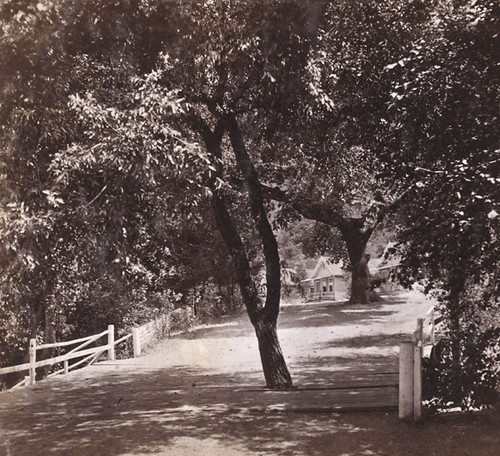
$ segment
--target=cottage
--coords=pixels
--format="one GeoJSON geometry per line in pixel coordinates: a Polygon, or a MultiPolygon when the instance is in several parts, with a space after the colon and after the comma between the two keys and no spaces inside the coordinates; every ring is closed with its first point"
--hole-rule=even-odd
{"type": "Polygon", "coordinates": [[[317,264],[313,270],[308,273],[308,278],[302,281],[302,284],[308,300],[344,300],[348,299],[348,292],[349,274],[342,269],[342,262],[336,263],[331,263],[329,258],[323,256],[318,259],[317,264]]]}
{"type": "Polygon", "coordinates": [[[377,291],[388,292],[401,287],[395,282],[391,281],[391,277],[398,272],[400,263],[400,256],[394,254],[395,244],[391,242],[387,244],[387,245],[383,253],[379,258],[375,259],[370,262],[370,273],[372,282],[377,285],[377,291]]]}
{"type": "MultiPolygon", "coordinates": [[[[350,277],[350,273],[343,270],[343,262],[332,263],[330,258],[322,256],[318,260],[314,269],[308,272],[308,277],[302,281],[302,285],[305,291],[306,299],[311,301],[316,300],[332,300],[341,301],[349,299],[350,277]]],[[[395,243],[388,243],[382,255],[378,258],[371,260],[369,264],[369,270],[371,278],[373,284],[378,286],[377,291],[388,292],[400,286],[390,280],[391,276],[399,269],[400,258],[393,253],[395,243]]]]}

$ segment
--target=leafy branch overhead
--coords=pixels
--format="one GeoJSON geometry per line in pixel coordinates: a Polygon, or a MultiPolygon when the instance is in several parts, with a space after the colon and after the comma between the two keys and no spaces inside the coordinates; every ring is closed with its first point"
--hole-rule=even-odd
{"type": "Polygon", "coordinates": [[[61,331],[83,332],[94,324],[123,323],[142,308],[154,313],[174,296],[182,300],[217,282],[218,291],[237,284],[260,341],[266,382],[273,387],[291,386],[275,329],[280,297],[280,259],[272,224],[293,229],[292,219],[309,218],[332,230],[343,246],[352,277],[351,302],[366,303],[370,298],[367,247],[377,229],[397,232],[402,259],[399,280],[409,286],[418,280],[439,291],[456,322],[463,318],[461,302],[483,288],[477,299],[493,307],[498,300],[498,228],[499,218],[498,75],[499,6],[492,2],[453,0],[445,2],[380,2],[200,1],[184,2],[109,0],[6,0],[0,7],[0,81],[1,267],[0,292],[5,356],[22,356],[14,331],[26,337],[50,332],[52,322],[61,331]],[[265,269],[267,296],[259,295],[256,270],[265,269]]]}

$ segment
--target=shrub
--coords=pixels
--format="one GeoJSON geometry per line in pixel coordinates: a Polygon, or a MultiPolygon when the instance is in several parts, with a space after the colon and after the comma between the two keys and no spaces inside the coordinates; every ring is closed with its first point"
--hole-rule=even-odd
{"type": "Polygon", "coordinates": [[[423,397],[431,411],[443,410],[452,407],[459,407],[463,410],[481,409],[492,405],[496,402],[500,385],[499,375],[500,371],[500,328],[490,328],[483,332],[479,331],[478,324],[471,322],[460,328],[459,334],[453,335],[460,349],[459,363],[454,363],[452,353],[452,338],[442,338],[433,349],[430,358],[424,358],[423,369],[423,397]]]}

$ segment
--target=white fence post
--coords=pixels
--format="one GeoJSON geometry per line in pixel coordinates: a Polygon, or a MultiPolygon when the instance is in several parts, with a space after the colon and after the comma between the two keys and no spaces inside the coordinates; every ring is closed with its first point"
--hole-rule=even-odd
{"type": "Polygon", "coordinates": [[[29,354],[30,361],[29,376],[30,379],[29,382],[32,385],[34,385],[36,380],[36,369],[35,365],[36,361],[36,339],[30,339],[29,354]]]}
{"type": "Polygon", "coordinates": [[[400,343],[399,374],[399,418],[407,420],[414,418],[414,343],[410,341],[400,343]]]}
{"type": "Polygon", "coordinates": [[[141,346],[140,333],[139,328],[132,328],[133,349],[133,354],[134,358],[140,356],[141,354],[141,346]]]}
{"type": "Polygon", "coordinates": [[[114,335],[114,325],[108,325],[108,357],[111,361],[115,361],[115,356],[114,335]]]}

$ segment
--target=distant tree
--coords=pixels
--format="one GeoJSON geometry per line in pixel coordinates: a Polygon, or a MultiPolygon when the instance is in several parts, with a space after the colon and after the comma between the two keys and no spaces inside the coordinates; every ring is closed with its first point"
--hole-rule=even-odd
{"type": "Polygon", "coordinates": [[[414,2],[334,2],[327,5],[316,39],[308,55],[302,93],[294,93],[296,102],[282,109],[262,134],[262,169],[267,170],[264,180],[267,185],[265,192],[267,197],[282,202],[287,213],[292,209],[305,217],[326,224],[344,243],[348,264],[352,275],[351,302],[368,303],[370,287],[366,248],[372,234],[393,206],[398,203],[399,193],[383,177],[384,165],[379,156],[389,150],[395,152],[399,146],[393,141],[393,130],[387,111],[392,99],[393,75],[383,69],[402,58],[415,40],[423,34],[433,8],[414,2]]]}

